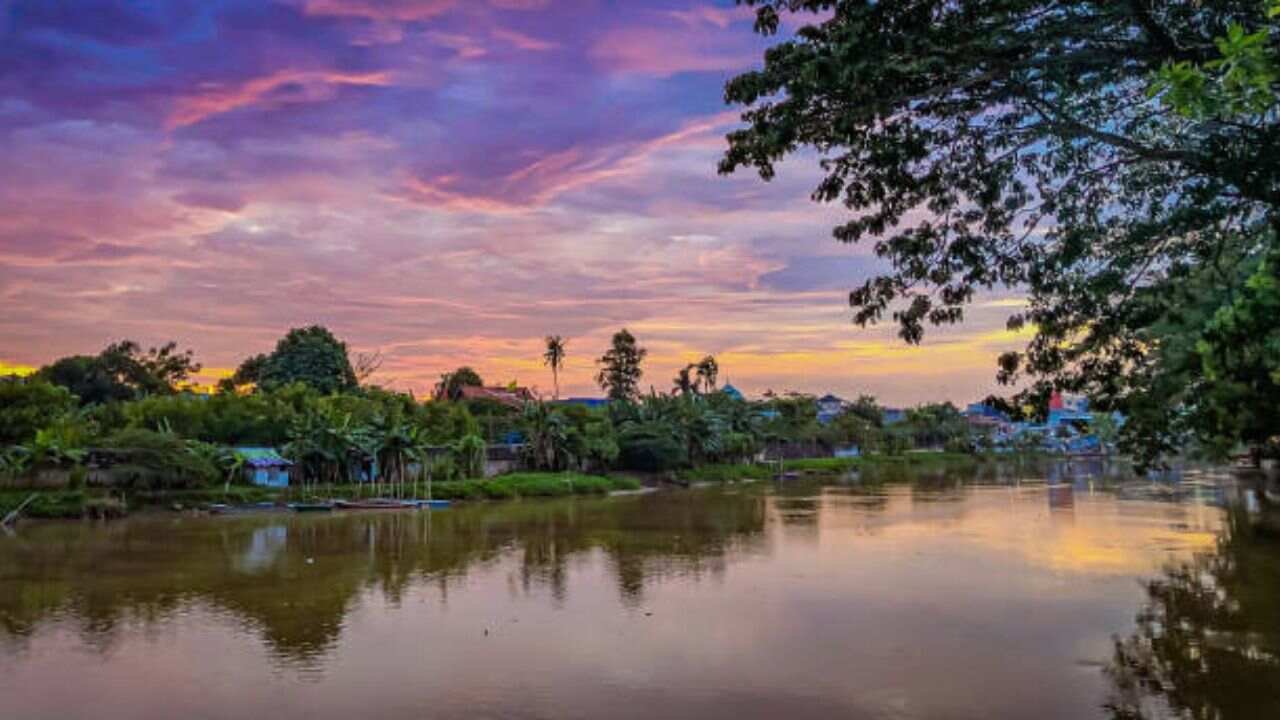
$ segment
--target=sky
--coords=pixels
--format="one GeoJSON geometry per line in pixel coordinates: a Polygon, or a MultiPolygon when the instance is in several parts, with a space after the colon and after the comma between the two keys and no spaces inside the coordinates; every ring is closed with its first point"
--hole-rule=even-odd
{"type": "Polygon", "coordinates": [[[883,268],[867,246],[842,245],[829,232],[849,211],[809,201],[819,172],[812,152],[788,160],[768,184],[751,172],[719,177],[715,167],[740,111],[723,103],[724,81],[760,65],[769,40],[752,34],[749,10],[706,0],[159,0],[149,2],[10,0],[0,10],[0,371],[29,368],[126,338],[154,345],[171,339],[194,350],[208,380],[228,373],[246,356],[269,350],[289,327],[323,323],[358,352],[381,352],[379,384],[423,394],[445,370],[468,363],[494,384],[516,380],[550,395],[552,380],[540,357],[545,334],[568,338],[562,395],[597,395],[593,365],[615,330],[626,326],[649,351],[643,385],[667,391],[678,368],[708,353],[717,355],[722,377],[751,396],[771,390],[877,396],[888,404],[972,400],[995,390],[995,358],[1027,340],[1003,329],[1019,300],[1010,294],[980,297],[963,326],[933,331],[919,348],[904,346],[889,325],[861,329],[850,320],[847,291],[883,268]]]}

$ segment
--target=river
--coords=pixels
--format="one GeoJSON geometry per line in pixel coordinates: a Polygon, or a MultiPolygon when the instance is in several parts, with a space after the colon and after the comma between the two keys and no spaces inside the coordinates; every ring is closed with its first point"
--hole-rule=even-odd
{"type": "Polygon", "coordinates": [[[1280,718],[1280,539],[1258,495],[1221,473],[1187,473],[1177,483],[1128,480],[1104,468],[1054,468],[1051,473],[1007,468],[838,478],[669,491],[622,497],[459,505],[445,510],[293,515],[278,513],[215,517],[159,514],[112,522],[33,522],[0,539],[0,717],[15,720],[226,718],[306,719],[399,718],[1071,718],[1280,718]]]}

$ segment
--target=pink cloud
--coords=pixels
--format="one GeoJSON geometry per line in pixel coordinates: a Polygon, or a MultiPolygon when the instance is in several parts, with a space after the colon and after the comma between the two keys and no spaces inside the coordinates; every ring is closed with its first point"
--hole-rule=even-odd
{"type": "Polygon", "coordinates": [[[495,7],[508,10],[520,10],[525,11],[541,9],[546,7],[550,4],[550,0],[490,0],[490,4],[495,7]]]}
{"type": "Polygon", "coordinates": [[[385,72],[351,73],[285,69],[232,85],[212,84],[178,99],[166,122],[168,128],[173,129],[198,123],[210,117],[244,107],[260,104],[272,105],[299,102],[313,102],[331,97],[335,87],[344,85],[363,86],[385,86],[391,83],[389,74],[385,72]],[[276,93],[281,89],[288,91],[283,97],[276,93]]]}
{"type": "Polygon", "coordinates": [[[675,10],[667,11],[667,15],[676,19],[689,26],[694,27],[705,23],[723,29],[728,27],[734,21],[750,20],[754,18],[755,14],[754,10],[745,6],[739,6],[732,8],[719,8],[711,6],[699,5],[686,10],[675,10]]]}
{"type": "Polygon", "coordinates": [[[615,72],[633,73],[665,77],[684,72],[706,72],[745,69],[758,59],[757,52],[738,46],[729,47],[724,41],[718,47],[690,31],[676,32],[660,29],[635,27],[615,30],[607,33],[597,41],[590,51],[591,57],[605,68],[615,72]]]}
{"type": "Polygon", "coordinates": [[[545,154],[497,178],[472,178],[454,173],[439,175],[416,175],[409,178],[402,188],[401,197],[413,202],[466,212],[494,212],[542,206],[568,191],[634,173],[654,154],[672,147],[703,147],[712,132],[737,118],[733,113],[722,113],[692,121],[676,131],[642,142],[621,143],[596,148],[577,146],[545,154]]]}
{"type": "Polygon", "coordinates": [[[435,44],[455,51],[457,58],[465,60],[482,57],[488,54],[488,49],[482,44],[470,36],[459,33],[436,32],[427,33],[428,39],[435,44]]]}
{"type": "Polygon", "coordinates": [[[321,15],[402,21],[417,21],[429,19],[445,13],[455,5],[455,0],[305,0],[305,13],[312,15],[321,15]]]}
{"type": "Polygon", "coordinates": [[[515,31],[498,27],[492,30],[493,37],[505,41],[518,49],[532,51],[546,51],[559,47],[558,43],[543,40],[515,31]]]}

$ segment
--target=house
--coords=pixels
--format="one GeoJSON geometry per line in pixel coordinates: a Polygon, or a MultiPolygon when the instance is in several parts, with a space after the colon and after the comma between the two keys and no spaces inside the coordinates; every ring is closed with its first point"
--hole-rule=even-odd
{"type": "Polygon", "coordinates": [[[882,408],[882,421],[884,425],[890,425],[902,422],[906,420],[906,411],[898,408],[886,408],[882,408]]]}
{"type": "Polygon", "coordinates": [[[741,401],[745,400],[743,394],[735,387],[731,383],[726,383],[719,391],[734,400],[741,401]]]}
{"type": "Polygon", "coordinates": [[[974,434],[995,437],[1003,436],[1009,433],[1012,427],[1012,422],[1008,415],[999,409],[982,402],[968,404],[964,412],[964,416],[969,428],[974,434]]]}
{"type": "Polygon", "coordinates": [[[827,394],[820,398],[816,401],[817,409],[817,418],[819,423],[824,424],[829,423],[841,414],[844,410],[846,404],[844,400],[832,394],[827,394]]]}
{"type": "Polygon", "coordinates": [[[278,454],[274,448],[262,447],[237,447],[232,450],[243,462],[244,477],[255,485],[271,487],[287,487],[289,483],[290,469],[293,463],[278,454]]]}
{"type": "Polygon", "coordinates": [[[462,400],[489,400],[512,407],[521,408],[527,403],[535,400],[531,391],[522,387],[494,387],[462,386],[461,391],[462,400]]]}
{"type": "Polygon", "coordinates": [[[1088,409],[1088,402],[1086,398],[1075,396],[1065,396],[1059,392],[1054,392],[1051,396],[1049,403],[1048,425],[1052,430],[1064,425],[1088,425],[1093,419],[1092,413],[1088,409]]]}
{"type": "Polygon", "coordinates": [[[963,414],[968,418],[984,418],[1005,423],[1012,421],[1007,414],[997,408],[982,402],[968,404],[963,414]]]}

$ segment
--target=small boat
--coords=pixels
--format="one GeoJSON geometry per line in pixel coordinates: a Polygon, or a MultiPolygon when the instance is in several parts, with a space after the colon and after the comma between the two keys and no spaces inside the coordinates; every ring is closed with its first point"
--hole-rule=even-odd
{"type": "Polygon", "coordinates": [[[212,514],[235,514],[255,512],[271,512],[285,509],[284,507],[268,501],[242,505],[235,505],[223,503],[214,503],[207,506],[206,510],[212,514]]]}
{"type": "Polygon", "coordinates": [[[446,508],[450,506],[450,500],[410,500],[405,501],[406,505],[419,508],[433,508],[435,509],[446,508]]]}
{"type": "Polygon", "coordinates": [[[334,510],[335,504],[327,502],[295,502],[288,504],[289,509],[295,512],[328,512],[334,510]]]}
{"type": "Polygon", "coordinates": [[[402,509],[415,506],[408,501],[404,501],[389,499],[372,499],[368,500],[358,500],[354,501],[344,500],[337,500],[334,504],[337,508],[344,509],[363,509],[367,510],[374,509],[402,509]]]}

